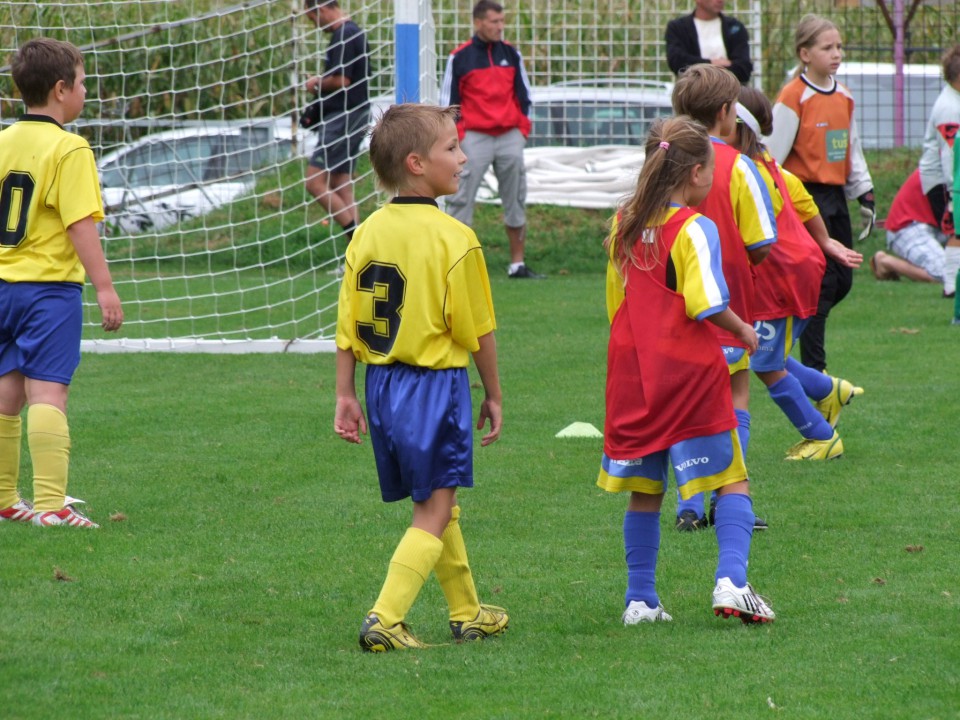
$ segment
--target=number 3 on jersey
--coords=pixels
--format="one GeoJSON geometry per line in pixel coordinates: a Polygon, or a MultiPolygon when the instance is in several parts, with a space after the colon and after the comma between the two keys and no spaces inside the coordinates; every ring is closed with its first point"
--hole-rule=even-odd
{"type": "Polygon", "coordinates": [[[357,336],[373,353],[384,356],[388,355],[396,340],[400,327],[405,296],[406,279],[396,265],[373,262],[364,267],[357,275],[357,291],[373,293],[372,310],[373,322],[356,322],[357,336]]]}
{"type": "Polygon", "coordinates": [[[27,213],[35,186],[34,180],[28,172],[11,171],[4,177],[0,186],[0,246],[9,247],[15,247],[19,245],[26,235],[27,221],[27,213]]]}

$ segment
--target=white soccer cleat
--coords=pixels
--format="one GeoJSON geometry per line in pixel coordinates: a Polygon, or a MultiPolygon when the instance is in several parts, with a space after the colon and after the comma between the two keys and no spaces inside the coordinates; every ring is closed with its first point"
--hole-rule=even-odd
{"type": "Polygon", "coordinates": [[[0,521],[30,522],[34,516],[33,505],[28,501],[21,498],[18,502],[8,508],[0,509],[0,521]]]}
{"type": "Polygon", "coordinates": [[[82,500],[67,496],[64,508],[59,511],[36,512],[32,518],[32,524],[42,527],[49,527],[62,526],[98,529],[100,526],[75,509],[74,504],[85,502],[82,500]]]}
{"type": "Polygon", "coordinates": [[[729,578],[725,577],[719,579],[713,593],[713,613],[724,618],[737,617],[745,624],[758,623],[767,623],[775,620],[775,613],[764,598],[756,593],[748,582],[744,587],[736,587],[729,578]]]}
{"type": "Polygon", "coordinates": [[[644,601],[631,601],[622,616],[622,621],[624,625],[634,625],[647,622],[667,622],[672,621],[672,616],[665,612],[662,604],[654,608],[649,607],[644,601]]]}

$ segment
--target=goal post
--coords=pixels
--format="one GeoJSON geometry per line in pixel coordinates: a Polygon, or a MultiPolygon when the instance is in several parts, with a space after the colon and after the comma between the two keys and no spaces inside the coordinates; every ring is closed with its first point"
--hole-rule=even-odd
{"type": "MultiPolygon", "coordinates": [[[[303,0],[107,0],[98,4],[51,0],[11,0],[0,5],[0,53],[6,61],[27,38],[46,36],[71,41],[84,55],[88,94],[83,114],[67,128],[88,139],[99,163],[106,217],[101,230],[103,246],[126,316],[120,334],[102,333],[92,287],[84,292],[84,350],[99,352],[309,352],[333,350],[341,264],[347,241],[343,230],[305,188],[305,175],[316,134],[298,128],[298,115],[311,99],[304,91],[304,80],[323,71],[324,55],[330,36],[306,17],[303,0]]],[[[366,33],[371,53],[370,97],[382,97],[396,86],[394,7],[382,0],[341,0],[341,6],[366,33]]],[[[354,195],[364,217],[381,202],[363,148],[355,159],[354,195]]],[[[24,111],[7,69],[0,76],[0,125],[8,126],[24,111]]]]}

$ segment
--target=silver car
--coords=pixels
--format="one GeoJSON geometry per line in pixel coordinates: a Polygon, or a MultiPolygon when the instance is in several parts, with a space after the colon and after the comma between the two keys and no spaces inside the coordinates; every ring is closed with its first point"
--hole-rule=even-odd
{"type": "Polygon", "coordinates": [[[560,146],[565,147],[585,147],[601,145],[642,145],[653,119],[673,115],[671,100],[672,84],[653,81],[615,79],[588,79],[557,83],[552,85],[532,88],[532,128],[526,147],[560,146]]]}

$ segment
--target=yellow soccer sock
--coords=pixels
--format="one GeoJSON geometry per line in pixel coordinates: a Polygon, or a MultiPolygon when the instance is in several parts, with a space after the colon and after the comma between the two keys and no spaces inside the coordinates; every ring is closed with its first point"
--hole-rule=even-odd
{"type": "Polygon", "coordinates": [[[27,428],[28,444],[34,471],[34,508],[36,512],[59,511],[64,507],[69,465],[70,445],[69,429],[66,416],[57,408],[48,404],[35,404],[28,407],[27,415],[27,428]]]}
{"type": "Polygon", "coordinates": [[[443,548],[434,570],[449,606],[451,621],[467,621],[475,619],[480,609],[480,605],[468,560],[467,553],[459,522],[460,512],[459,505],[452,508],[452,516],[441,538],[443,548]]]}
{"type": "Polygon", "coordinates": [[[8,508],[17,503],[19,499],[18,486],[22,425],[21,416],[9,416],[0,414],[0,509],[8,508]]]}
{"type": "Polygon", "coordinates": [[[391,560],[386,578],[379,596],[371,612],[376,613],[383,627],[390,627],[403,620],[433,569],[443,549],[443,544],[440,539],[423,530],[411,527],[406,532],[397,547],[391,560]]]}

